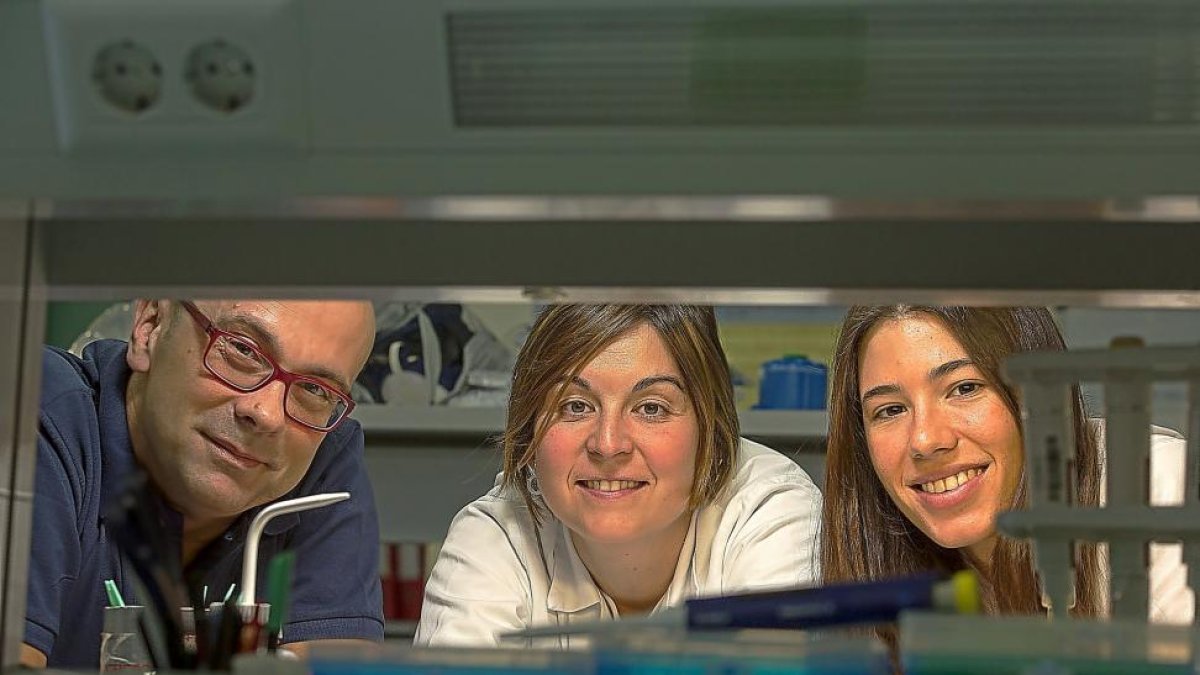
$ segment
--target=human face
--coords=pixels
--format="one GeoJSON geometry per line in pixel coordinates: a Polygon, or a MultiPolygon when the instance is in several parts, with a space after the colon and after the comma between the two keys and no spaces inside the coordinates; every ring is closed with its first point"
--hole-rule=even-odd
{"type": "Polygon", "coordinates": [[[685,390],[683,378],[664,341],[652,327],[643,324],[610,343],[569,383],[559,407],[549,412],[553,420],[535,454],[534,466],[543,497],[551,512],[568,527],[578,548],[595,550],[597,546],[678,546],[690,523],[690,498],[694,480],[699,431],[695,410],[685,390]]]}
{"type": "MultiPolygon", "coordinates": [[[[166,499],[187,518],[196,521],[229,519],[244,511],[279,498],[300,483],[325,435],[287,417],[284,406],[285,383],[278,379],[253,392],[241,392],[225,384],[204,366],[203,357],[210,338],[176,302],[139,302],[127,361],[134,371],[127,393],[127,412],[135,454],[166,499]]],[[[284,302],[210,302],[196,303],[219,329],[242,336],[289,371],[314,378],[345,393],[364,362],[373,341],[373,318],[368,304],[331,301],[288,301],[284,302]]]]}
{"type": "Polygon", "coordinates": [[[874,469],[885,490],[904,515],[937,544],[946,548],[963,548],[976,561],[988,562],[996,539],[996,516],[1011,508],[1023,468],[1023,448],[1018,424],[998,391],[940,321],[925,314],[882,322],[868,333],[859,358],[859,391],[868,448],[874,469]]]}

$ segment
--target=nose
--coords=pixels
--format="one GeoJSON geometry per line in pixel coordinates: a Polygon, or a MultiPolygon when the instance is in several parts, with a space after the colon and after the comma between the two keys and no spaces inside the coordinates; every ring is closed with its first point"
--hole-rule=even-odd
{"type": "Polygon", "coordinates": [[[286,385],[281,381],[274,381],[261,389],[251,392],[238,395],[234,402],[234,413],[240,424],[260,433],[271,433],[283,429],[286,424],[285,401],[286,385]]]}
{"type": "Polygon", "coordinates": [[[604,457],[611,457],[632,452],[632,438],[628,432],[628,420],[618,411],[601,413],[589,440],[588,453],[604,457]]]}
{"type": "Polygon", "coordinates": [[[935,405],[914,406],[913,420],[909,441],[911,457],[917,459],[952,450],[957,444],[957,435],[949,414],[935,405]]]}

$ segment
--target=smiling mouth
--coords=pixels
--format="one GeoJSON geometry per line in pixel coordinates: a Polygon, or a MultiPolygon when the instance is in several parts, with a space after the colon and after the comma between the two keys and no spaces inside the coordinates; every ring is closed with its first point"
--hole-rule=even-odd
{"type": "Polygon", "coordinates": [[[986,466],[967,469],[956,474],[934,481],[918,484],[911,486],[914,490],[930,494],[939,494],[951,491],[957,489],[966,483],[981,475],[987,470],[986,466]]]}
{"type": "Polygon", "coordinates": [[[266,463],[252,457],[239,452],[233,449],[228,445],[214,438],[206,436],[211,444],[227,455],[237,463],[247,468],[257,466],[265,466],[266,463]]]}
{"type": "Polygon", "coordinates": [[[636,489],[646,484],[644,481],[621,480],[579,480],[577,484],[587,489],[600,492],[616,492],[636,489]]]}

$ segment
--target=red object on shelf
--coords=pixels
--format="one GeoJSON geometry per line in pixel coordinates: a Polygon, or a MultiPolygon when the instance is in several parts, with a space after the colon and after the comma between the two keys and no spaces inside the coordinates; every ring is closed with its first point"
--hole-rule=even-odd
{"type": "Polygon", "coordinates": [[[426,575],[425,564],[425,544],[412,542],[386,544],[387,556],[387,571],[382,580],[383,602],[385,619],[416,621],[420,618],[426,575]]]}
{"type": "Polygon", "coordinates": [[[413,580],[399,580],[396,591],[398,596],[399,618],[416,621],[420,619],[424,588],[424,578],[413,580]]]}
{"type": "Polygon", "coordinates": [[[398,558],[399,552],[396,544],[385,544],[388,562],[387,568],[381,579],[383,606],[383,613],[386,620],[399,619],[399,606],[397,602],[399,595],[397,591],[397,579],[399,564],[398,558]]]}

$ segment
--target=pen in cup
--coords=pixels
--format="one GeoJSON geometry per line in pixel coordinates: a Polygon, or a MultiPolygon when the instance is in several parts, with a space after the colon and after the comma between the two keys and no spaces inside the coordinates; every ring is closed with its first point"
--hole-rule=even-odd
{"type": "Polygon", "coordinates": [[[125,602],[113,579],[106,579],[104,582],[106,592],[109,602],[109,606],[114,607],[125,607],[125,602]]]}
{"type": "Polygon", "coordinates": [[[273,653],[277,651],[281,637],[282,626],[288,612],[290,603],[290,595],[295,557],[295,553],[291,551],[285,551],[277,555],[271,562],[268,575],[268,601],[271,607],[267,623],[267,653],[273,653]]]}
{"type": "Polygon", "coordinates": [[[188,584],[189,598],[191,603],[192,629],[194,633],[194,661],[198,666],[207,662],[209,643],[209,631],[208,610],[205,601],[207,593],[207,586],[202,584],[203,575],[199,571],[190,573],[188,584]]]}

